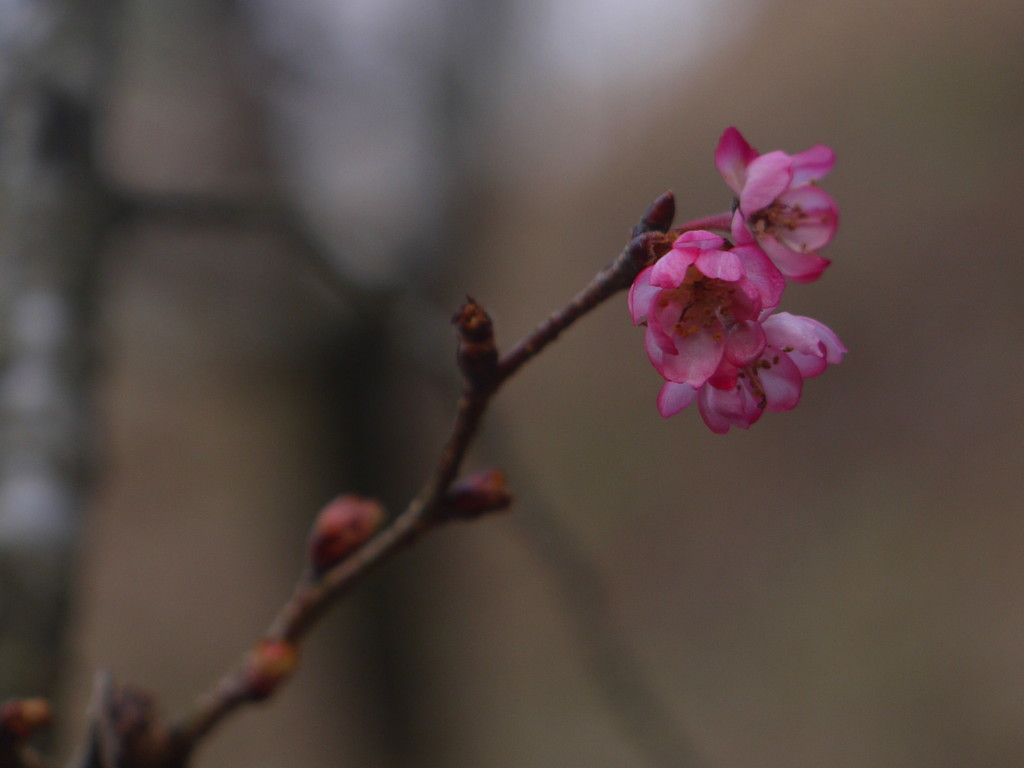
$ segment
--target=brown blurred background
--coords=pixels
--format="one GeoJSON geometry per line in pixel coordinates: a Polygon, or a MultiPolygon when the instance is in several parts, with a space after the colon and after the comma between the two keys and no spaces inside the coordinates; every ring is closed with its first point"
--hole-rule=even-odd
{"type": "Polygon", "coordinates": [[[663,421],[653,405],[659,384],[621,297],[596,311],[508,386],[488,419],[469,468],[503,464],[519,500],[510,515],[439,531],[377,575],[315,634],[297,676],[279,699],[230,721],[200,752],[197,766],[639,766],[1014,766],[1024,764],[1024,401],[1017,394],[1024,379],[1024,236],[1016,208],[1024,197],[1024,6],[1012,0],[730,2],[712,6],[434,3],[412,11],[396,4],[136,1],[124,4],[96,142],[104,175],[145,204],[111,231],[95,282],[94,474],[74,572],[59,713],[64,751],[81,731],[92,674],[100,667],[155,692],[168,712],[179,712],[259,634],[290,589],[309,520],[332,494],[350,490],[380,496],[396,510],[428,473],[456,399],[449,314],[468,291],[491,311],[505,346],[565,301],[615,255],[645,204],[668,188],[676,191],[680,220],[722,210],[730,201],[711,156],[722,129],[736,124],[760,151],[833,145],[840,160],[824,185],[840,205],[841,227],[823,280],[788,290],[785,309],[826,321],[850,348],[846,362],[807,384],[800,408],[719,438],[691,412],[663,421]],[[651,756],[687,742],[696,757],[651,756]],[[667,716],[653,728],[635,725],[637,712],[667,716]]]}

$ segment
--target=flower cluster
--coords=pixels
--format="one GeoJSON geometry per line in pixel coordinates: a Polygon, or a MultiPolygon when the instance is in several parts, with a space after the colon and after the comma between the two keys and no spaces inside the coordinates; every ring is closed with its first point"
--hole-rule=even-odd
{"type": "Polygon", "coordinates": [[[834,152],[821,144],[794,156],[778,151],[759,155],[735,128],[726,129],[714,156],[719,171],[736,196],[733,214],[699,220],[725,230],[730,240],[711,231],[683,226],[668,252],[638,275],[628,295],[633,323],[646,326],[645,343],[649,359],[665,381],[658,398],[659,412],[668,418],[696,401],[703,420],[715,433],[725,433],[733,426],[748,428],[766,411],[791,410],[799,401],[804,379],[820,374],[828,365],[840,362],[846,350],[836,334],[816,320],[776,311],[787,282],[810,282],[818,278],[831,262],[815,253],[831,241],[839,219],[832,199],[815,185],[834,165],[834,152]]]}

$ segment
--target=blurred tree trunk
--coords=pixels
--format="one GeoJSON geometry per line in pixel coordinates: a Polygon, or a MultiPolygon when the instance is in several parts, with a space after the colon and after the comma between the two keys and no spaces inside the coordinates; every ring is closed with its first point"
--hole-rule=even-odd
{"type": "Polygon", "coordinates": [[[93,285],[99,253],[114,210],[98,176],[93,139],[106,94],[118,4],[99,0],[41,1],[10,5],[0,35],[0,359],[0,615],[4,632],[0,633],[0,694],[53,694],[59,669],[68,597],[68,582],[81,520],[82,494],[91,457],[88,400],[92,346],[93,285]]]}
{"type": "MultiPolygon", "coordinates": [[[[368,49],[350,43],[361,34],[358,25],[374,26],[356,14],[328,48],[327,64],[308,49],[289,49],[272,31],[282,7],[254,0],[245,4],[258,37],[274,54],[279,76],[285,72],[294,91],[275,88],[273,78],[263,94],[268,109],[286,117],[291,106],[291,136],[282,137],[286,146],[300,136],[318,133],[307,124],[329,118],[312,108],[295,116],[294,93],[318,92],[327,116],[334,100],[341,111],[331,147],[321,147],[323,163],[336,153],[338,184],[343,185],[365,156],[385,157],[404,145],[414,147],[412,162],[396,173],[383,163],[371,184],[356,191],[352,209],[365,211],[360,219],[342,203],[325,219],[309,220],[318,241],[326,243],[325,258],[343,279],[356,287],[355,315],[333,366],[330,390],[345,394],[335,399],[332,422],[346,457],[353,491],[380,498],[394,511],[401,509],[424,478],[438,446],[416,434],[416,410],[430,410],[437,365],[448,365],[452,355],[447,313],[436,309],[440,301],[451,300],[451,281],[479,208],[475,198],[481,182],[481,112],[494,83],[509,5],[503,0],[484,3],[450,0],[424,5],[411,15],[401,2],[374,14],[391,16],[384,29],[389,38],[368,49]],[[440,331],[424,346],[416,327],[431,323],[440,331]],[[338,219],[348,222],[348,230],[331,239],[338,219]],[[372,133],[357,130],[368,122],[376,126],[372,133]]],[[[356,696],[377,749],[388,766],[422,765],[444,750],[443,707],[438,707],[437,678],[422,648],[430,630],[422,569],[438,566],[418,557],[410,562],[394,564],[362,587],[354,599],[356,652],[361,660],[356,696]]],[[[302,200],[301,186],[296,206],[315,211],[319,205],[302,200]]],[[[316,195],[308,182],[304,193],[316,195]]]]}

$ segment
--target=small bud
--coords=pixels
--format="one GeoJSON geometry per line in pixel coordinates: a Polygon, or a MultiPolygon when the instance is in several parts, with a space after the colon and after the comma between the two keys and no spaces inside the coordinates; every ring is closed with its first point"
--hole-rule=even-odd
{"type": "Polygon", "coordinates": [[[333,500],[321,511],[312,528],[308,546],[309,558],[317,577],[339,563],[365,543],[379,528],[384,518],[384,508],[375,500],[365,499],[352,495],[343,495],[333,500]]]}
{"type": "Polygon", "coordinates": [[[468,381],[477,386],[486,386],[492,382],[497,370],[498,354],[494,338],[492,321],[481,305],[468,296],[467,301],[453,316],[453,322],[457,327],[460,337],[458,352],[458,362],[460,370],[468,381]]]}
{"type": "Polygon", "coordinates": [[[35,731],[50,724],[52,720],[52,710],[49,703],[41,698],[32,698],[28,699],[11,699],[0,705],[0,732],[4,732],[15,741],[24,741],[31,737],[35,731]]]}
{"type": "Polygon", "coordinates": [[[472,519],[487,513],[507,509],[514,498],[506,486],[504,472],[499,469],[489,469],[466,477],[455,483],[446,495],[445,508],[449,517],[463,519],[472,519]]]}
{"type": "Polygon", "coordinates": [[[638,225],[633,228],[632,237],[636,237],[646,232],[667,232],[671,227],[675,212],[675,200],[673,192],[668,191],[651,203],[638,225]]]}
{"type": "Polygon", "coordinates": [[[261,640],[251,651],[247,657],[244,675],[244,682],[246,694],[249,699],[255,701],[265,700],[276,691],[279,686],[295,669],[298,659],[297,649],[293,644],[286,641],[261,640]]]}

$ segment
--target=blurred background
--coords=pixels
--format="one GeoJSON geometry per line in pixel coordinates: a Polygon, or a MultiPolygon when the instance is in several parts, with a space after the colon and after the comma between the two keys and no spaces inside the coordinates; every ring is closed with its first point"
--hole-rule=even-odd
{"type": "Polygon", "coordinates": [[[735,124],[760,151],[832,145],[839,162],[824,186],[840,205],[841,225],[822,281],[788,289],[784,308],[828,323],[851,350],[845,362],[806,384],[800,408],[719,438],[691,411],[664,421],[654,407],[659,384],[621,297],[601,307],[509,384],[489,414],[467,469],[505,466],[518,501],[510,514],[440,530],[374,576],[314,634],[299,672],[277,700],[231,719],[198,753],[196,766],[815,766],[1012,766],[1024,763],[1024,397],[1024,235],[1015,210],[1024,196],[1024,6],[1015,0],[751,1],[397,0],[0,0],[0,622],[0,694],[56,697],[58,754],[79,740],[96,669],[152,690],[168,713],[182,712],[261,632],[292,587],[309,521],[333,494],[355,490],[399,509],[429,473],[457,398],[450,314],[469,292],[490,310],[506,348],[571,296],[617,253],[649,201],[673,188],[681,221],[727,208],[730,194],[712,164],[720,131],[735,124]]]}

